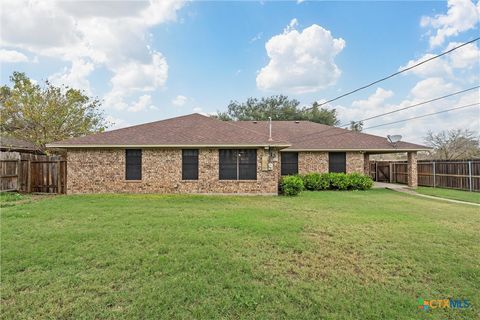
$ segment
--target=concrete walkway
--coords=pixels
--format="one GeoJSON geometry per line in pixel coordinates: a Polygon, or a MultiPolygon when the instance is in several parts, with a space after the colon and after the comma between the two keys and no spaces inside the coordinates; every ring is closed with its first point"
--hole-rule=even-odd
{"type": "Polygon", "coordinates": [[[382,188],[391,190],[404,193],[407,194],[425,198],[436,200],[444,201],[453,203],[471,205],[475,206],[480,207],[480,204],[469,202],[439,197],[421,194],[417,193],[414,189],[412,189],[405,185],[389,183],[377,182],[375,182],[373,188],[382,188]]]}

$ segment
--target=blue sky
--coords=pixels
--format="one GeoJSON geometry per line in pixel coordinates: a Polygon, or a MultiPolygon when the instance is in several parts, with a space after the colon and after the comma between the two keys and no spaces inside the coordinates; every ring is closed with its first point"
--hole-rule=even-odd
{"type": "MultiPolygon", "coordinates": [[[[214,1],[183,2],[173,1],[147,2],[137,1],[69,2],[9,1],[2,1],[1,84],[8,83],[8,77],[14,70],[23,71],[35,80],[48,79],[57,84],[64,83],[80,88],[104,100],[105,113],[118,127],[177,116],[194,112],[211,113],[225,109],[231,99],[242,101],[251,96],[258,97],[283,93],[305,104],[328,99],[395,71],[402,67],[477,36],[480,5],[472,1],[386,2],[296,2],[214,1]],[[31,21],[20,28],[15,21],[31,21]]],[[[356,120],[469,87],[479,83],[478,43],[467,47],[457,54],[335,102],[330,107],[337,108],[342,121],[356,120]]],[[[479,129],[479,109],[475,107],[453,113],[367,131],[379,135],[399,133],[411,141],[421,142],[427,130],[462,128],[479,129]]],[[[428,113],[479,100],[479,92],[475,91],[467,95],[369,122],[365,126],[373,125],[428,113]]]]}

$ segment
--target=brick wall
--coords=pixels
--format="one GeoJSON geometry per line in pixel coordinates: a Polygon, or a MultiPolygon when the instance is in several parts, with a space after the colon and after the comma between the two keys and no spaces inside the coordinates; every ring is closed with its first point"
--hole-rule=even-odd
{"type": "MultiPolygon", "coordinates": [[[[327,173],[329,170],[329,161],[328,152],[298,152],[298,158],[299,174],[304,174],[312,172],[323,173],[327,173]]],[[[365,170],[364,165],[364,154],[359,152],[346,152],[346,172],[351,173],[355,172],[363,174],[365,170]]]]}
{"type": "Polygon", "coordinates": [[[328,158],[328,152],[298,152],[298,168],[299,174],[305,174],[313,172],[324,173],[328,172],[329,165],[328,158]]]}
{"type": "Polygon", "coordinates": [[[68,165],[67,176],[67,193],[71,194],[86,193],[242,193],[265,194],[277,194],[278,182],[279,162],[273,162],[273,171],[262,171],[262,157],[267,155],[267,150],[257,149],[257,180],[241,181],[219,180],[219,172],[218,149],[199,149],[199,180],[193,181],[181,181],[181,149],[142,149],[142,181],[125,181],[125,149],[69,149],[67,156],[68,165]]]}
{"type": "Polygon", "coordinates": [[[364,154],[359,152],[347,152],[346,155],[346,173],[357,173],[364,174],[365,169],[364,166],[364,154]]]}

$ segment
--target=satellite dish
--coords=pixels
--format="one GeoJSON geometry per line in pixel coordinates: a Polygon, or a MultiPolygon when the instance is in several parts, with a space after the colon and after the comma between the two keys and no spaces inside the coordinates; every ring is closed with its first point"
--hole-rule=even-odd
{"type": "Polygon", "coordinates": [[[399,142],[401,140],[402,136],[400,135],[387,135],[387,138],[390,143],[395,144],[399,142]]]}

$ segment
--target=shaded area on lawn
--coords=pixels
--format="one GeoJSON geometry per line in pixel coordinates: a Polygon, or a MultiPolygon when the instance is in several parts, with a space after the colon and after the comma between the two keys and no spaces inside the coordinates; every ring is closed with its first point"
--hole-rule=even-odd
{"type": "Polygon", "coordinates": [[[2,308],[3,317],[60,318],[284,318],[306,319],[321,318],[340,319],[377,318],[392,319],[477,317],[479,304],[480,219],[477,208],[414,197],[387,190],[372,190],[364,192],[306,192],[295,198],[273,197],[118,195],[61,196],[3,209],[1,226],[2,308]],[[427,313],[417,309],[418,297],[429,299],[453,297],[470,299],[474,307],[468,310],[433,310],[427,313]]]}

